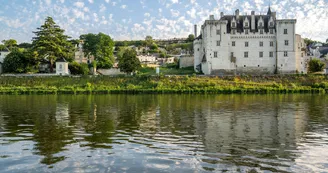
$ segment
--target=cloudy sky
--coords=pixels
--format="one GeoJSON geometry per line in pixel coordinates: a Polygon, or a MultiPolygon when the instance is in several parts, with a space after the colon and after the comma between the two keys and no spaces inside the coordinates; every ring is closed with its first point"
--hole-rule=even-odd
{"type": "Polygon", "coordinates": [[[108,34],[116,40],[144,39],[147,34],[157,38],[187,37],[188,34],[193,33],[193,25],[198,23],[199,27],[205,19],[212,13],[217,17],[221,11],[227,14],[232,14],[238,7],[242,14],[249,13],[253,10],[257,13],[267,13],[268,5],[271,3],[272,10],[277,12],[277,17],[281,19],[286,18],[297,18],[297,27],[296,31],[304,37],[324,41],[328,38],[328,0],[0,0],[0,40],[12,38],[22,42],[31,42],[31,38],[34,36],[33,31],[42,24],[47,16],[53,17],[56,23],[66,30],[66,34],[74,38],[78,38],[80,34],[102,32],[108,34]]]}

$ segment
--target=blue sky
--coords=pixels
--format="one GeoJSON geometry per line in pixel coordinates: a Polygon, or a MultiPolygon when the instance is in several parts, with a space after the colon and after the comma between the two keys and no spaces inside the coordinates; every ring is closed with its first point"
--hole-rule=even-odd
{"type": "Polygon", "coordinates": [[[277,18],[297,18],[297,23],[296,32],[304,37],[324,41],[328,38],[328,0],[0,0],[0,40],[12,38],[22,42],[31,42],[31,38],[34,36],[33,31],[42,24],[47,16],[53,17],[57,24],[66,30],[66,34],[74,38],[78,38],[80,34],[102,32],[108,34],[116,40],[144,39],[147,34],[157,38],[187,37],[188,34],[193,33],[193,25],[197,23],[199,27],[209,15],[213,14],[217,17],[221,11],[227,14],[232,14],[238,8],[242,14],[249,13],[253,10],[257,13],[266,13],[270,3],[273,11],[277,12],[277,18]]]}

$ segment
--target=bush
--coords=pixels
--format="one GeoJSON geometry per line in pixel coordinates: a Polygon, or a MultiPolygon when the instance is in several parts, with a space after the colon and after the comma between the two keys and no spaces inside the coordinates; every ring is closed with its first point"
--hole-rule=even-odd
{"type": "Polygon", "coordinates": [[[309,72],[313,73],[318,72],[324,71],[323,70],[323,69],[325,65],[321,60],[317,59],[313,59],[309,61],[309,66],[308,68],[309,72]]]}
{"type": "Polygon", "coordinates": [[[84,63],[78,64],[80,63],[74,62],[73,62],[69,64],[69,69],[72,75],[88,75],[89,71],[89,69],[88,64],[84,63]]]}

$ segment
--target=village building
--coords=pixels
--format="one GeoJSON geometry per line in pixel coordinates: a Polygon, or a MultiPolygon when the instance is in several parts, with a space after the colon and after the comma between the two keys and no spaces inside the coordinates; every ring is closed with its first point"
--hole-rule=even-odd
{"type": "Polygon", "coordinates": [[[68,67],[68,62],[63,58],[59,58],[61,59],[57,59],[56,62],[56,74],[59,75],[70,75],[68,67]]]}
{"type": "Polygon", "coordinates": [[[86,56],[85,55],[83,49],[83,41],[81,40],[79,44],[75,45],[75,49],[76,49],[74,56],[74,60],[78,63],[85,63],[89,64],[93,62],[94,60],[94,56],[92,55],[88,56],[90,57],[86,56]]]}
{"type": "MultiPolygon", "coordinates": [[[[272,74],[276,73],[280,74],[293,73],[306,73],[305,53],[306,47],[303,40],[300,36],[295,34],[295,29],[296,19],[276,19],[276,12],[272,12],[269,6],[267,14],[256,14],[253,10],[250,15],[241,15],[238,9],[234,15],[224,15],[221,11],[220,19],[215,19],[213,14],[201,27],[200,34],[194,41],[194,67],[196,71],[200,71],[207,75],[246,74],[272,74]]],[[[197,35],[197,27],[195,24],[195,35],[197,35]]]]}

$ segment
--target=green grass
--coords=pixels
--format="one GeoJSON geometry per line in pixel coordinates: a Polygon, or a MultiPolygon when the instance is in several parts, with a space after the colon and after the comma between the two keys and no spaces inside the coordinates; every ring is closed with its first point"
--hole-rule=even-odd
{"type": "Polygon", "coordinates": [[[254,77],[250,76],[224,77],[188,76],[161,76],[138,75],[136,76],[119,77],[97,76],[73,77],[0,77],[0,94],[100,94],[123,93],[129,93],[133,94],[142,93],[189,93],[212,94],[232,93],[245,94],[251,93],[262,94],[289,93],[319,93],[324,94],[328,92],[328,81],[327,76],[319,75],[306,75],[300,76],[296,75],[282,76],[272,76],[254,77]]]}
{"type": "MultiPolygon", "coordinates": [[[[193,67],[181,68],[179,69],[175,67],[171,66],[167,67],[160,67],[160,74],[165,75],[191,75],[195,73],[193,67]]],[[[140,74],[145,75],[156,75],[156,69],[154,68],[148,67],[144,67],[139,70],[139,72],[140,74]]]]}

